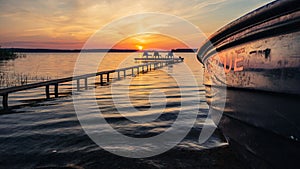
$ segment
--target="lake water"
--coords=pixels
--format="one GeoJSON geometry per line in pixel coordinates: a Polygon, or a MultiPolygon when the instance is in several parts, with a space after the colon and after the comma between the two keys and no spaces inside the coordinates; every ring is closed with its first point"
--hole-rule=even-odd
{"type": "MultiPolygon", "coordinates": [[[[24,168],[71,167],[96,168],[133,168],[137,167],[158,168],[164,168],[163,163],[159,158],[151,159],[130,159],[112,154],[101,148],[91,140],[82,128],[77,118],[71,94],[73,90],[71,82],[59,85],[60,98],[45,100],[44,88],[40,88],[9,94],[9,106],[14,107],[9,114],[0,115],[0,166],[6,168],[24,168]]],[[[123,89],[128,91],[131,104],[143,113],[129,115],[140,117],[159,114],[161,107],[165,107],[158,119],[152,122],[132,123],[117,112],[112,94],[112,85],[101,86],[89,81],[89,88],[95,90],[95,95],[98,106],[90,109],[99,109],[111,126],[120,133],[134,138],[145,138],[159,135],[172,126],[180,110],[189,108],[188,103],[185,107],[181,105],[180,98],[184,102],[192,102],[191,91],[199,91],[200,97],[198,115],[193,127],[187,136],[177,145],[172,149],[172,153],[180,155],[183,151],[191,152],[220,146],[228,144],[217,133],[213,134],[206,143],[200,145],[197,141],[208,112],[208,107],[205,101],[205,95],[202,77],[203,70],[202,66],[196,59],[195,55],[190,53],[175,54],[185,58],[184,62],[133,77],[129,76],[130,84],[125,80],[114,81],[115,94],[118,98],[118,103],[126,109],[128,105],[123,89]],[[196,78],[197,85],[179,86],[176,81],[168,72],[183,72],[179,75],[182,79],[190,77],[183,71],[182,64],[187,64],[196,78]],[[149,104],[149,96],[154,89],[164,93],[166,104],[159,99],[154,99],[149,104]],[[179,92],[179,88],[184,88],[184,96],[179,92]]],[[[0,63],[1,82],[0,88],[19,85],[23,83],[30,83],[52,79],[72,76],[78,53],[27,53],[27,57],[0,63]]],[[[138,57],[138,53],[110,53],[105,56],[98,68],[99,71],[131,66],[141,63],[134,62],[133,58],[138,57]]],[[[84,90],[77,95],[85,96],[82,100],[83,105],[93,101],[93,97],[85,94],[84,90]]],[[[86,59],[97,58],[99,53],[86,53],[86,59]]],[[[190,160],[181,160],[181,169],[189,166],[190,160]]],[[[110,147],[114,149],[125,149],[129,146],[125,145],[121,147],[110,147]]],[[[172,157],[164,156],[164,161],[172,161],[172,157]]],[[[86,117],[93,118],[95,114],[86,117]]],[[[142,147],[129,147],[132,149],[142,147]]]]}

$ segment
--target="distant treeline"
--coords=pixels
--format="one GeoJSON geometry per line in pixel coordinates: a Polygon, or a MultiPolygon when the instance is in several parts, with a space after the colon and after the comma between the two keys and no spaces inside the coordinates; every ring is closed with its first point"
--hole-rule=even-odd
{"type": "Polygon", "coordinates": [[[196,50],[198,49],[172,49],[171,51],[175,53],[180,53],[178,52],[186,53],[193,52],[193,53],[198,51],[196,50]]]}
{"type": "Polygon", "coordinates": [[[35,49],[19,48],[15,48],[13,49],[15,52],[30,53],[72,53],[89,52],[135,52],[138,50],[124,49],[81,49],[83,50],[77,49],[72,50],[62,49],[35,49]]]}
{"type": "Polygon", "coordinates": [[[0,61],[3,60],[13,60],[17,58],[24,57],[26,56],[23,54],[17,53],[14,49],[10,49],[2,48],[0,46],[0,61]]]}
{"type": "MultiPolygon", "coordinates": [[[[36,49],[18,48],[13,48],[9,49],[5,49],[8,50],[20,53],[72,53],[89,52],[125,52],[136,52],[139,50],[131,49],[76,49],[72,50],[62,49],[36,49]]],[[[198,50],[196,49],[173,49],[170,51],[175,52],[195,52],[198,50]]]]}

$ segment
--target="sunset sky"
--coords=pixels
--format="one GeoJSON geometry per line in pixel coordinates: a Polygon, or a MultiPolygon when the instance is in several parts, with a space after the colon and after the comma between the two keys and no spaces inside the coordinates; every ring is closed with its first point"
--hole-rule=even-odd
{"type": "MultiPolygon", "coordinates": [[[[258,7],[272,1],[269,0],[190,0],[186,1],[178,0],[142,0],[138,1],[126,0],[51,0],[28,0],[24,1],[18,0],[0,0],[0,44],[2,47],[27,48],[44,48],[67,49],[78,49],[82,48],[86,41],[98,30],[106,26],[106,32],[108,29],[107,25],[110,25],[114,21],[127,16],[138,14],[142,14],[146,12],[174,15],[187,21],[193,24],[208,36],[226,24],[258,7]]],[[[173,38],[160,34],[151,34],[147,33],[143,34],[144,25],[149,18],[137,19],[133,17],[118,30],[118,33],[123,35],[130,31],[132,33],[125,39],[121,39],[120,43],[116,44],[116,39],[120,40],[121,36],[113,32],[107,37],[102,38],[92,47],[99,48],[108,48],[112,46],[116,48],[142,48],[160,48],[167,49],[183,47],[181,43],[173,38]],[[137,27],[140,32],[136,32],[137,36],[132,34],[137,27]]],[[[194,37],[188,32],[184,34],[191,40],[191,47],[197,48],[200,42],[199,37],[194,37]]],[[[163,26],[169,23],[162,20],[158,20],[159,24],[163,26]]],[[[185,24],[180,24],[178,29],[185,24]]],[[[167,29],[172,32],[171,28],[167,29]]]]}

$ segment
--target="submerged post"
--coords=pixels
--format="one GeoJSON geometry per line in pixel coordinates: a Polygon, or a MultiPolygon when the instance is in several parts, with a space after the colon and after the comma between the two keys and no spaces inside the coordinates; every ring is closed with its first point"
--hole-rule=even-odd
{"type": "Polygon", "coordinates": [[[7,93],[3,95],[3,100],[2,101],[3,105],[3,109],[8,109],[8,93],[7,93]]]}
{"type": "Polygon", "coordinates": [[[134,68],[132,68],[132,78],[134,75],[134,68]]]}
{"type": "Polygon", "coordinates": [[[59,97],[58,96],[58,83],[57,83],[53,86],[55,86],[54,90],[55,94],[55,98],[59,97]]]}
{"type": "Polygon", "coordinates": [[[109,81],[109,74],[108,72],[106,78],[107,76],[107,84],[109,81]]]}
{"type": "Polygon", "coordinates": [[[85,88],[87,91],[88,87],[88,80],[86,76],[85,81],[85,88]]]}
{"type": "Polygon", "coordinates": [[[45,90],[46,95],[46,99],[50,99],[49,85],[46,85],[45,90]]]}
{"type": "Polygon", "coordinates": [[[80,79],[77,79],[77,91],[80,91],[80,79]]]}
{"type": "Polygon", "coordinates": [[[118,80],[120,80],[120,70],[117,71],[118,75],[118,80]]]}
{"type": "Polygon", "coordinates": [[[103,83],[103,74],[100,74],[100,84],[102,87],[103,83]]]}

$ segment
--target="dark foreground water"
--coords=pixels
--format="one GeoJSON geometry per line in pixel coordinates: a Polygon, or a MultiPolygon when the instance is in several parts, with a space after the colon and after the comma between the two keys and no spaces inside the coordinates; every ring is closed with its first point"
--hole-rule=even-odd
{"type": "MultiPolygon", "coordinates": [[[[118,97],[118,102],[125,111],[130,106],[134,106],[139,112],[127,112],[128,117],[144,117],[157,114],[158,118],[152,122],[133,123],[117,112],[111,86],[101,86],[89,83],[90,90],[95,88],[97,107],[91,107],[91,113],[86,117],[91,119],[97,115],[93,110],[100,110],[109,124],[120,133],[134,138],[146,138],[160,135],[171,127],[178,115],[180,109],[189,109],[189,105],[182,106],[181,101],[193,103],[193,94],[196,90],[200,96],[198,115],[195,124],[186,137],[177,145],[165,153],[149,158],[128,158],[115,155],[103,149],[91,140],[82,128],[77,118],[71,93],[73,89],[70,83],[60,85],[60,98],[44,101],[44,88],[34,89],[13,94],[9,96],[9,105],[13,105],[13,109],[0,116],[0,168],[124,168],[242,168],[222,137],[217,131],[203,144],[197,143],[203,125],[207,117],[208,109],[205,99],[204,86],[202,86],[202,67],[195,58],[193,54],[180,54],[196,77],[197,85],[178,86],[175,79],[171,76],[172,72],[179,72],[183,69],[181,64],[175,65],[130,78],[130,85],[124,80],[114,82],[114,95],[118,97]],[[164,93],[164,100],[154,99],[149,102],[149,96],[153,90],[164,93]],[[131,104],[128,104],[127,96],[123,93],[127,91],[131,104]],[[181,94],[179,88],[183,89],[181,94]]],[[[73,68],[78,54],[27,54],[27,57],[1,64],[2,82],[2,87],[18,85],[20,81],[20,76],[27,77],[27,83],[61,77],[72,76],[73,68]]],[[[137,55],[121,54],[109,54],[100,65],[100,70],[115,69],[121,62],[123,67],[134,65],[133,58],[137,55]]],[[[150,149],[152,145],[145,147],[130,146],[126,145],[109,148],[115,150],[120,149],[130,151],[141,148],[150,149]]],[[[93,97],[82,92],[76,94],[85,97],[80,101],[83,106],[93,101],[93,97]]],[[[185,73],[181,72],[182,79],[190,76],[185,73]]],[[[213,123],[206,121],[206,125],[214,127],[213,123]]],[[[90,57],[97,57],[97,54],[90,54],[90,57]]],[[[95,127],[97,124],[91,124],[87,127],[95,127]]]]}

